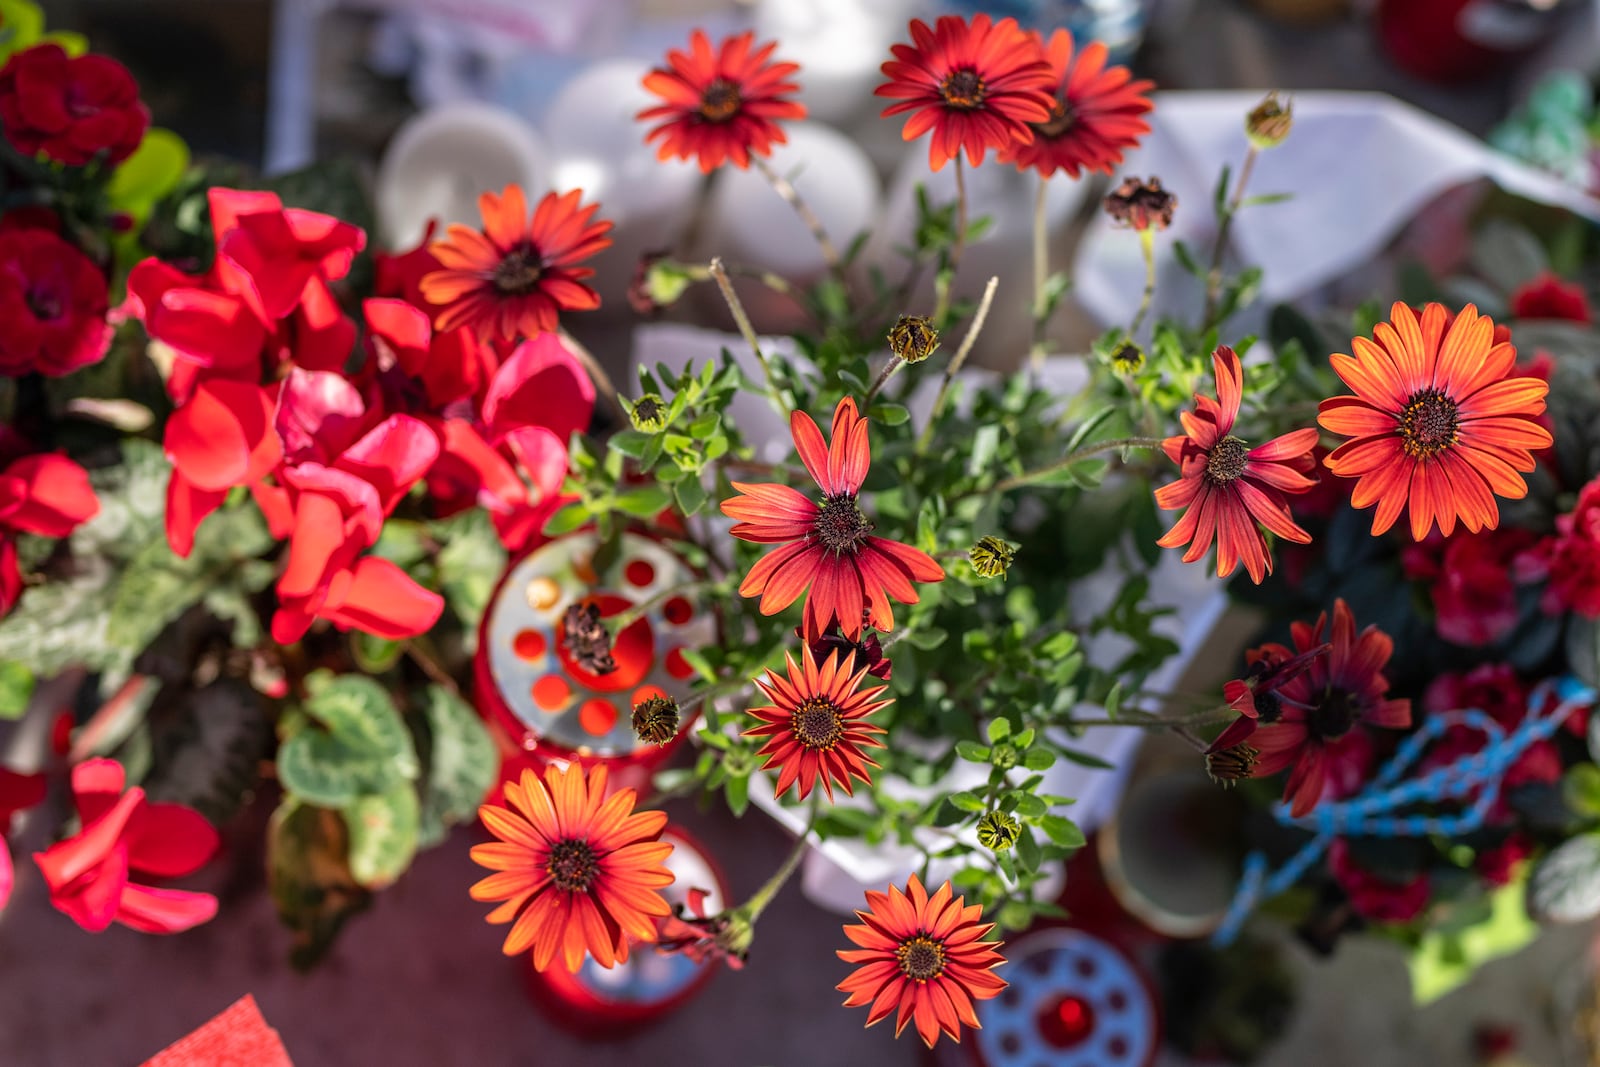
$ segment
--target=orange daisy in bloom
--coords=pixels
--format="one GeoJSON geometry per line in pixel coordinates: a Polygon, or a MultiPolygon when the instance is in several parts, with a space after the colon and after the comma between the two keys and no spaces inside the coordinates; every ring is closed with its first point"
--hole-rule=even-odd
{"type": "Polygon", "coordinates": [[[1495,324],[1470,304],[1452,319],[1442,304],[1427,304],[1419,318],[1406,304],[1394,303],[1390,322],[1377,324],[1373,340],[1354,338],[1353,353],[1330,356],[1334,371],[1355,394],[1322,400],[1317,421],[1330,432],[1352,438],[1331,452],[1323,462],[1335,474],[1358,479],[1351,494],[1354,508],[1377,505],[1372,531],[1377,536],[1391,528],[1409,502],[1412,538],[1423,541],[1436,521],[1443,536],[1451,535],[1458,519],[1471,531],[1496,528],[1500,516],[1494,494],[1518,500],[1528,492],[1522,474],[1535,469],[1532,452],[1552,446],[1552,436],[1536,419],[1544,412],[1548,383],[1536,377],[1512,377],[1517,352],[1509,340],[1495,341],[1495,324]]]}
{"type": "Polygon", "coordinates": [[[592,310],[600,305],[598,293],[580,282],[594,274],[593,269],[575,265],[610,246],[611,221],[592,222],[598,204],[580,207],[581,189],[562,194],[549,193],[539,202],[530,221],[523,190],[513,183],[498,196],[485,191],[478,199],[484,225],[482,233],[460,224],[450,225],[446,240],[432,244],[429,250],[444,269],[425,274],[419,282],[422,297],[441,308],[434,326],[440,333],[468,325],[484,340],[511,340],[556,330],[561,310],[592,310]]]}
{"type": "Polygon", "coordinates": [[[777,120],[805,118],[805,106],[784,97],[799,90],[790,79],[800,68],[793,62],[768,62],[777,44],[771,41],[753,51],[753,31],[725,38],[715,50],[704,32],[697,29],[690,36],[690,53],[671,49],[666,57],[670,68],[655,68],[643,79],[643,86],[666,102],[638,113],[639,120],[665,119],[646,134],[646,142],[659,140],[658,159],[698,157],[699,168],[707,174],[728,160],[741,169],[749,168],[750,156],[770,156],[772,145],[787,142],[777,120]]]}
{"type": "Polygon", "coordinates": [[[587,953],[606,969],[628,958],[629,941],[655,941],[657,920],[672,913],[659,891],[675,879],[663,862],[674,846],[657,840],[668,819],[663,811],[634,812],[635,790],[625,788],[607,797],[607,771],[602,764],[585,772],[575,765],[549,768],[541,779],[532,769],[524,770],[519,782],[504,782],[505,806],[487,803],[478,809],[481,820],[500,841],[472,847],[472,860],[496,872],[470,887],[473,900],[504,902],[486,917],[491,924],[513,923],[502,949],[512,956],[532,948],[533,965],[542,972],[560,953],[568,970],[576,973],[587,953]]]}
{"type": "Polygon", "coordinates": [[[814,644],[834,620],[846,638],[854,641],[861,632],[865,614],[874,629],[887,633],[894,624],[890,598],[909,605],[919,600],[913,581],[938,582],[945,573],[930,556],[911,546],[870,535],[874,528],[859,506],[858,493],[871,465],[867,420],[859,415],[853,398],[841,399],[834,414],[831,447],[810,415],[798,411],[791,414],[791,432],[800,458],[824,494],[820,505],[786,485],[731,483],[740,494],[722,503],[722,512],[737,521],[730,533],[746,541],[781,545],[756,563],[738,589],[744,597],[761,596],[760,611],[769,616],[785,609],[810,588],[803,611],[806,640],[814,644]]]}
{"type": "Polygon", "coordinates": [[[820,665],[809,648],[802,650],[803,669],[786,653],[788,678],[769,670],[766,678],[755,683],[773,704],[750,710],[763,724],[745,731],[745,736],[769,739],[756,755],[768,757],[763,769],[781,768],[774,792],[779,796],[798,780],[801,801],[809,795],[819,780],[831,802],[834,782],[849,795],[853,795],[852,777],[870,785],[867,767],[880,767],[864,750],[885,747],[873,736],[886,731],[865,721],[867,717],[891,703],[893,699],[874,700],[887,687],[879,686],[863,691],[859,687],[869,668],[864,664],[857,670],[855,653],[829,655],[820,665]]]}
{"type": "Polygon", "coordinates": [[[836,952],[844,962],[862,965],[835,988],[850,994],[844,1007],[870,1005],[867,1026],[875,1025],[897,1010],[896,1037],[913,1018],[919,1035],[931,1049],[942,1031],[959,1043],[961,1026],[980,1027],[972,1002],[997,996],[1008,984],[994,975],[993,968],[1005,962],[998,950],[1002,942],[982,940],[994,924],[981,922],[981,905],[964,906],[964,897],[956,897],[948,880],[930,897],[916,875],[911,876],[906,893],[892,885],[886,893],[867,891],[868,911],[856,911],[863,925],[845,925],[844,934],[860,948],[836,952]]]}
{"type": "Polygon", "coordinates": [[[1219,346],[1213,356],[1219,401],[1196,395],[1196,411],[1179,413],[1186,434],[1165,439],[1162,450],[1181,468],[1180,480],[1155,490],[1156,504],[1165,510],[1188,509],[1157,543],[1163,547],[1189,546],[1182,559],[1187,563],[1199,560],[1216,540],[1218,577],[1228,577],[1242,559],[1253,581],[1259,584],[1273,568],[1263,528],[1291,542],[1310,543],[1311,536],[1294,522],[1283,494],[1305,492],[1317,483],[1304,473],[1314,467],[1311,451],[1319,436],[1315,427],[1293,431],[1253,448],[1232,433],[1242,400],[1242,370],[1239,358],[1229,346],[1219,346]]]}
{"type": "Polygon", "coordinates": [[[1032,124],[1033,140],[1028,143],[1013,142],[1001,149],[1001,161],[1015,164],[1020,170],[1035,169],[1046,178],[1059,169],[1076,179],[1082,170],[1110,174],[1122,161],[1124,149],[1134,147],[1151,126],[1140,117],[1154,108],[1146,93],[1155,87],[1153,82],[1133,79],[1127,67],[1106,64],[1108,50],[1104,44],[1095,40],[1075,54],[1071,32],[1057,28],[1043,47],[1056,84],[1049,118],[1045,122],[1032,124]]]}
{"type": "Polygon", "coordinates": [[[910,22],[913,45],[897,44],[890,48],[895,58],[880,67],[888,81],[875,89],[875,95],[898,99],[881,113],[885,117],[912,111],[901,134],[908,142],[931,130],[930,165],[935,172],[964,149],[971,165],[980,165],[988,148],[999,150],[1034,139],[1031,125],[1050,122],[1055,78],[1037,37],[1020,29],[1012,17],[994,23],[987,14],[977,14],[970,23],[957,16],[941,16],[932,30],[921,19],[910,22]]]}

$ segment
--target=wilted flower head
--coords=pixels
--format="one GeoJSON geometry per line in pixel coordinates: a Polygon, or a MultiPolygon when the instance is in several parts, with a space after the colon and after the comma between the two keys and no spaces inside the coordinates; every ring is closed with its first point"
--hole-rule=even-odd
{"type": "Polygon", "coordinates": [[[678,702],[669,696],[658,695],[647,698],[634,706],[632,714],[632,726],[635,734],[641,741],[662,745],[670,741],[676,736],[680,719],[678,702]]]}
{"type": "Polygon", "coordinates": [[[1207,774],[1216,782],[1224,786],[1231,786],[1234,782],[1251,777],[1260,756],[1259,750],[1245,742],[1225,749],[1208,752],[1205,757],[1207,774]]]}
{"type": "Polygon", "coordinates": [[[1159,178],[1153,177],[1146,180],[1128,177],[1104,200],[1104,207],[1115,224],[1139,231],[1168,229],[1178,202],[1175,194],[1163,189],[1159,178]]]}
{"type": "Polygon", "coordinates": [[[888,339],[891,350],[896,357],[909,364],[918,363],[928,358],[939,346],[939,335],[928,318],[901,315],[889,332],[888,339]]]}
{"type": "Polygon", "coordinates": [[[1276,90],[1270,92],[1248,115],[1246,121],[1246,132],[1253,146],[1261,149],[1274,147],[1282,143],[1290,132],[1292,125],[1292,105],[1287,101],[1281,101],[1276,90]]]}
{"type": "Polygon", "coordinates": [[[563,645],[582,668],[593,675],[606,675],[618,669],[611,650],[611,637],[601,620],[599,607],[591,602],[574,604],[569,607],[563,619],[561,638],[563,645]]]}
{"type": "Polygon", "coordinates": [[[655,948],[663,954],[680,953],[697,963],[723,959],[730,969],[738,970],[743,967],[753,935],[753,925],[739,912],[724,912],[708,916],[706,909],[707,890],[692,887],[688,892],[688,904],[675,904],[671,915],[657,920],[657,937],[655,948]]]}

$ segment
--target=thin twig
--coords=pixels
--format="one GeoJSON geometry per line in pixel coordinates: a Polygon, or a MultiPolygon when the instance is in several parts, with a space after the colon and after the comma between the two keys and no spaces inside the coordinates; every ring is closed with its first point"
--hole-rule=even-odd
{"type": "Polygon", "coordinates": [[[1133,339],[1152,305],[1157,278],[1154,251],[1154,231],[1151,227],[1139,231],[1140,246],[1145,268],[1145,284],[1140,304],[1130,327],[1128,338],[1133,339]]]}
{"type": "Polygon", "coordinates": [[[769,363],[746,311],[733,287],[720,257],[714,257],[709,264],[709,272],[716,281],[740,332],[751,349],[762,369],[769,395],[780,413],[789,408],[776,384],[769,363]]]}
{"type": "Polygon", "coordinates": [[[966,243],[968,227],[967,193],[961,157],[957,155],[954,160],[957,195],[957,216],[956,229],[946,262],[935,278],[936,304],[932,320],[936,329],[942,330],[949,326],[945,319],[950,307],[952,289],[966,243]]]}
{"type": "Polygon", "coordinates": [[[433,657],[430,651],[420,646],[417,640],[413,639],[402,642],[403,651],[423,672],[430,680],[444,688],[453,695],[460,696],[460,690],[456,681],[433,657]]]}
{"type": "Polygon", "coordinates": [[[866,396],[862,408],[870,408],[873,401],[888,381],[899,369],[904,360],[897,356],[891,356],[890,360],[873,384],[866,396]]]}
{"type": "Polygon", "coordinates": [[[933,428],[945,404],[952,381],[963,365],[986,321],[998,283],[998,276],[992,276],[987,284],[970,327],[954,357],[947,366],[927,422],[917,440],[914,454],[922,454],[931,440],[933,428]]]}
{"type": "Polygon", "coordinates": [[[1030,363],[1036,374],[1040,368],[1045,354],[1045,334],[1050,310],[1047,306],[1048,258],[1048,237],[1046,211],[1048,179],[1040,175],[1037,181],[1033,223],[1033,266],[1034,282],[1033,327],[1030,348],[1030,363]]]}
{"type": "Polygon", "coordinates": [[[1202,330],[1208,330],[1215,324],[1214,319],[1220,294],[1222,277],[1222,263],[1233,219],[1240,209],[1244,190],[1250,178],[1259,149],[1252,143],[1248,149],[1228,205],[1219,222],[1219,228],[1206,281],[1206,297],[1202,330]]]}
{"type": "Polygon", "coordinates": [[[810,231],[820,250],[828,270],[843,284],[844,280],[844,265],[836,247],[823,226],[820,220],[800,195],[793,183],[775,171],[765,159],[752,155],[756,166],[772,185],[777,193],[787,202],[810,231]]]}
{"type": "Polygon", "coordinates": [[[1096,454],[1128,448],[1154,448],[1162,445],[1162,439],[1151,437],[1128,437],[1105,441],[1081,447],[1049,465],[1002,480],[986,490],[978,490],[968,494],[1003,492],[1038,482],[1096,454]]]}
{"type": "Polygon", "coordinates": [[[662,590],[643,601],[635,604],[620,613],[605,620],[614,635],[619,634],[626,628],[645,616],[651,609],[675,596],[684,596],[716,588],[721,583],[714,580],[692,580],[662,590]]]}
{"type": "Polygon", "coordinates": [[[624,423],[628,422],[629,416],[610,377],[593,354],[564,328],[560,328],[559,335],[562,343],[578,360],[593,380],[598,390],[616,410],[624,423]]]}

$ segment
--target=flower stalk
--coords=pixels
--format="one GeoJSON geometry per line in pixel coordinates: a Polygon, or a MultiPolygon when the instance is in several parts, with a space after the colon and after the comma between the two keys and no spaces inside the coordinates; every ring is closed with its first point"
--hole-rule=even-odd
{"type": "Polygon", "coordinates": [[[818,246],[828,270],[841,284],[845,283],[844,266],[841,256],[820,219],[800,195],[792,182],[777,172],[765,158],[753,154],[752,162],[773,187],[779,196],[786,201],[809,230],[818,246]]]}
{"type": "Polygon", "coordinates": [[[747,313],[733,287],[727,271],[720,257],[711,259],[708,269],[710,274],[715,280],[741,335],[751,349],[762,369],[768,394],[778,412],[786,411],[791,407],[777,386],[770,365],[747,313]]]}
{"type": "Polygon", "coordinates": [[[931,319],[936,329],[943,330],[949,325],[947,319],[950,308],[952,287],[966,243],[968,231],[968,211],[966,185],[961,157],[957,155],[953,160],[957,197],[956,229],[946,262],[936,275],[935,284],[936,294],[935,309],[931,319]]]}
{"type": "Polygon", "coordinates": [[[921,456],[931,442],[933,429],[945,405],[952,381],[966,360],[988,316],[998,284],[998,276],[992,276],[987,284],[972,322],[955,355],[947,366],[928,419],[915,444],[915,454],[921,456]]]}
{"type": "Polygon", "coordinates": [[[1052,464],[1002,480],[983,492],[1003,492],[1033,484],[1049,477],[1095,455],[1118,450],[1138,448],[1156,448],[1161,446],[1163,439],[1151,437],[1127,437],[1104,441],[1080,447],[1052,464]]]}

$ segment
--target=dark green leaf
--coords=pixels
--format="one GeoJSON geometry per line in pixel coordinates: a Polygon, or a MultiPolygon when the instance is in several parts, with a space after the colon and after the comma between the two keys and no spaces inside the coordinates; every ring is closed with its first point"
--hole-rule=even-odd
{"type": "Polygon", "coordinates": [[[1560,922],[1581,922],[1600,914],[1600,836],[1585,834],[1567,840],[1546,855],[1535,865],[1529,879],[1527,901],[1528,913],[1536,919],[1560,922]]]}
{"type": "Polygon", "coordinates": [[[429,685],[424,709],[428,730],[428,762],[420,815],[422,843],[430,846],[443,839],[446,826],[471,820],[497,778],[500,761],[493,741],[476,711],[459,696],[438,685],[429,685]]]}
{"type": "Polygon", "coordinates": [[[971,741],[962,740],[956,742],[955,748],[961,758],[969,762],[988,764],[992,751],[987,747],[971,741]]]}
{"type": "Polygon", "coordinates": [[[363,795],[342,809],[349,837],[349,867],[355,882],[369,889],[380,889],[392,883],[409,865],[418,847],[419,831],[419,806],[415,790],[409,783],[402,783],[381,794],[363,795]]]}

